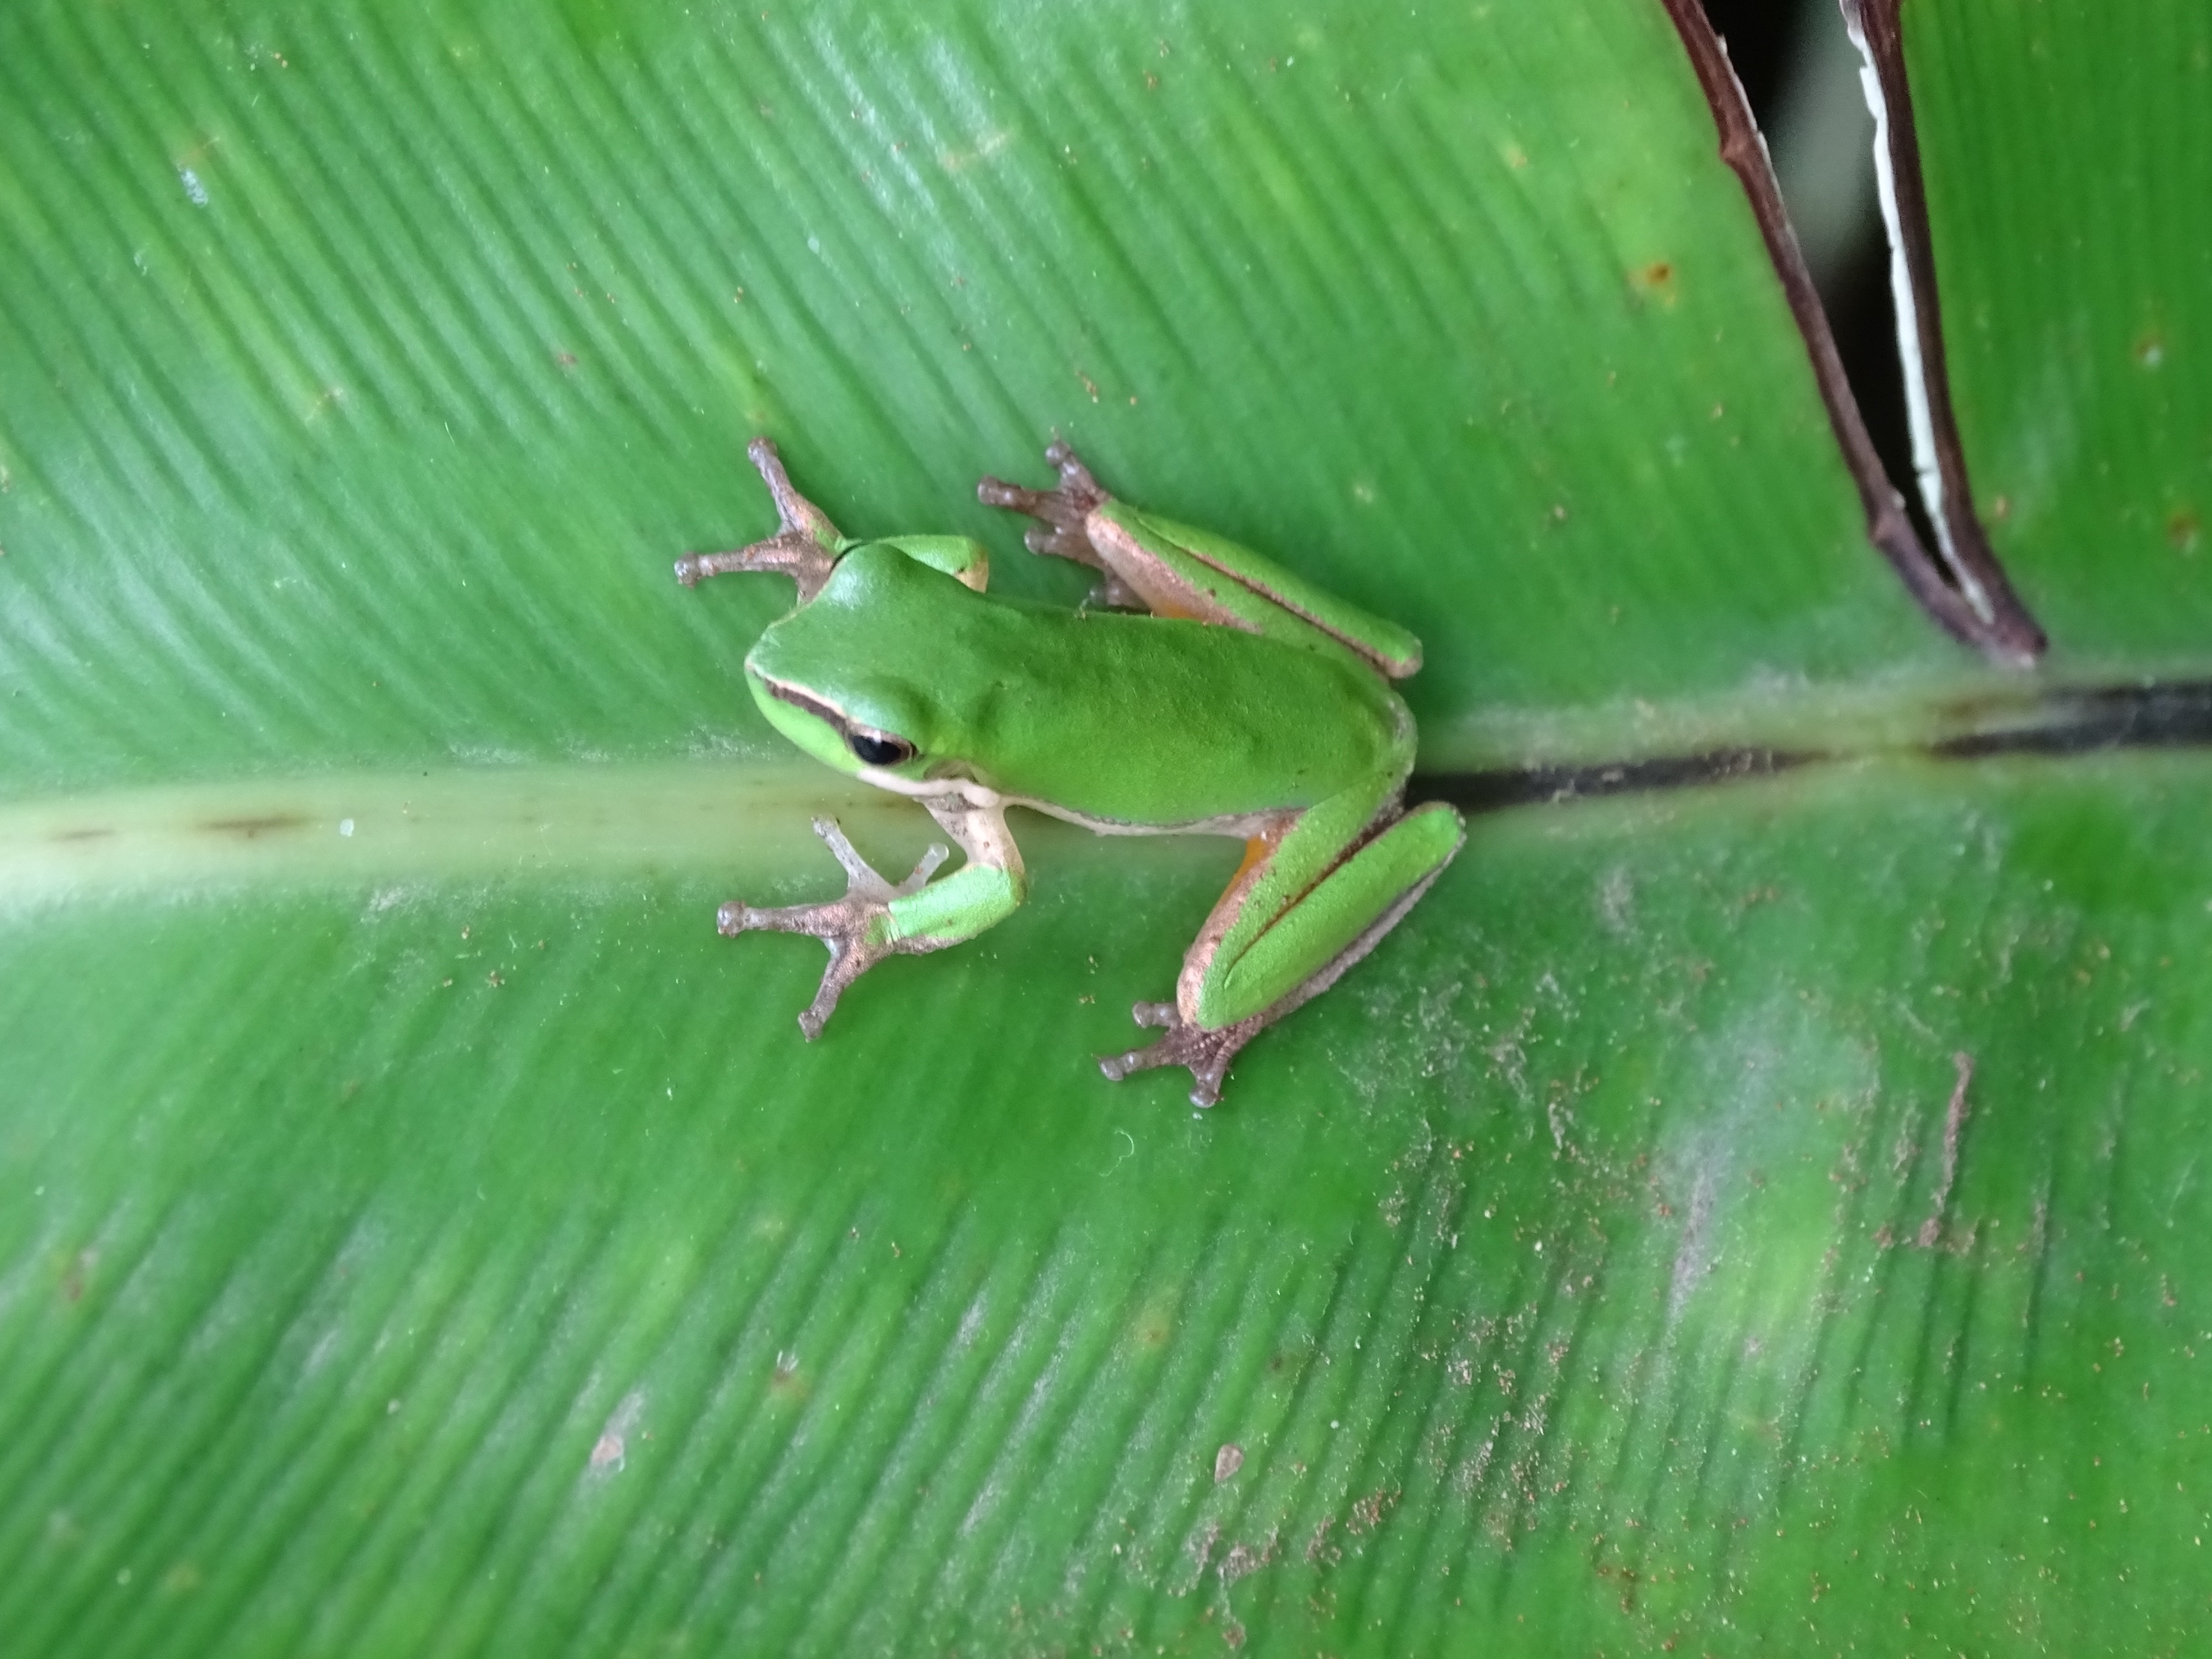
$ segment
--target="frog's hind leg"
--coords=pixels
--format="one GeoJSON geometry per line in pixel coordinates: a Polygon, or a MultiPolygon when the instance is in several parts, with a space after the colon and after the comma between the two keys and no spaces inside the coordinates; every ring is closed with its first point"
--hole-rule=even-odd
{"type": "Polygon", "coordinates": [[[1344,973],[1365,957],[1427,891],[1442,871],[1441,862],[1334,957],[1285,997],[1257,1013],[1224,1027],[1211,1029],[1185,1021],[1176,1003],[1139,1003],[1132,1008],[1137,1024],[1165,1029],[1167,1034],[1147,1046],[1098,1060],[1103,1074],[1116,1082],[1137,1071],[1177,1065],[1189,1068],[1194,1083],[1189,1098],[1195,1107],[1209,1108],[1218,1103],[1231,1061],[1259,1032],[1333,987],[1344,973]]]}
{"type": "Polygon", "coordinates": [[[1055,439],[1045,453],[1060,475],[1060,484],[1049,490],[1033,490],[988,476],[979,482],[977,494],[981,502],[1035,517],[1040,523],[1025,533],[1024,543],[1034,553],[1067,559],[1099,571],[1102,578],[1087,602],[1110,609],[1146,609],[1143,599],[1109,568],[1092,541],[1087,526],[1091,514],[1113,499],[1065,441],[1055,439]]]}
{"type": "Polygon", "coordinates": [[[1165,1066],[1187,1066],[1194,1075],[1192,1102],[1203,1108],[1215,1103],[1231,1060],[1255,1035],[1329,988],[1375,946],[1425,892],[1464,841],[1464,822],[1452,806],[1433,802],[1401,815],[1394,785],[1380,805],[1367,790],[1353,790],[1310,810],[1276,842],[1259,841],[1188,952],[1176,1004],[1139,1004],[1133,1012],[1139,1024],[1165,1028],[1168,1034],[1147,1047],[1101,1060],[1106,1075],[1117,1080],[1135,1071],[1165,1066]]]}
{"type": "Polygon", "coordinates": [[[1089,514],[1112,498],[1065,441],[1056,439],[1046,450],[1046,459],[1060,473],[1059,485],[1048,490],[1032,490],[988,475],[978,483],[977,498],[986,505],[1008,509],[1037,519],[1041,523],[1025,534],[1025,543],[1033,551],[1103,568],[1085,527],[1089,514]]]}

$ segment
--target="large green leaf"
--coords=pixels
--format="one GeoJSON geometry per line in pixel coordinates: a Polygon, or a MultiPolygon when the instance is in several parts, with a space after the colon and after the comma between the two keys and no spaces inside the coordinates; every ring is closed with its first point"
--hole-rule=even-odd
{"type": "MultiPolygon", "coordinates": [[[[1789,315],[1670,24],[1651,0],[1489,6],[1443,17],[1256,3],[1224,20],[1152,4],[684,10],[614,1],[567,9],[18,4],[0,19],[0,1629],[24,1652],[1161,1650],[1365,1651],[2172,1645],[2201,1611],[2201,1182],[2206,763],[2191,755],[1940,761],[1914,747],[2031,701],[1941,640],[1869,548],[1789,315]],[[972,499],[976,473],[1028,475],[1058,428],[1131,497],[1250,540],[1422,633],[1425,769],[1606,761],[1756,740],[1843,757],[1751,784],[1488,813],[1449,876],[1371,960],[1242,1057],[1223,1109],[1194,1115],[1169,1078],[1106,1085],[1086,1055],[1123,1044],[1237,859],[1227,842],[1097,841],[1025,820],[1033,903],[974,946],[878,969],[811,1048],[792,1028],[821,962],[806,941],[714,937],[714,903],[834,886],[806,818],[831,809],[886,866],[918,852],[927,823],[795,763],[750,711],[734,662],[787,596],[772,582],[678,589],[668,561],[766,527],[742,443],[766,429],[848,530],[962,529],[993,538],[1001,587],[1073,598],[972,499]]],[[[2038,94],[2034,26],[1923,0],[1906,19],[1915,63],[1948,53],[1922,111],[1948,315],[1972,317],[2016,228],[1960,220],[2036,155],[1960,140],[1972,109],[2038,94]]],[[[2138,561],[2088,650],[2109,662],[2197,662],[2171,581],[2138,561]]],[[[2081,83],[2060,113],[2109,137],[2171,106],[2081,83]]],[[[2087,584],[2100,548],[2045,532],[2026,597],[2087,584]]],[[[2034,481],[2087,522],[2133,496],[2054,458],[2034,481]]],[[[2081,410],[2118,422],[2165,379],[2083,376],[2081,410]]],[[[1987,489],[2002,447],[1962,365],[1967,439],[1987,489]]],[[[2172,284],[2166,339],[2203,332],[2208,289],[2172,284]]],[[[2203,198],[2205,117],[2174,141],[2203,198]]]]}

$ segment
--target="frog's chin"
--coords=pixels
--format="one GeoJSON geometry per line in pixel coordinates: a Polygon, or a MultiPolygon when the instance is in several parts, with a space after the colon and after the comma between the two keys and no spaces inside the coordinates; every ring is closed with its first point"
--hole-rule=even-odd
{"type": "Polygon", "coordinates": [[[1008,805],[1031,805],[1023,798],[1004,794],[968,776],[946,775],[916,779],[886,769],[862,766],[854,774],[862,782],[921,801],[983,811],[999,810],[1008,805]]]}

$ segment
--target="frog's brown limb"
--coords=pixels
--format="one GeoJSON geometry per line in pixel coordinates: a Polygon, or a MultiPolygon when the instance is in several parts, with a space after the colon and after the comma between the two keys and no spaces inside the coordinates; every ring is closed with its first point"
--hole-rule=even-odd
{"type": "Polygon", "coordinates": [[[1133,1018],[1139,1025],[1165,1029],[1166,1035],[1147,1046],[1098,1059],[1101,1070],[1109,1079],[1119,1081],[1136,1071],[1180,1065],[1191,1070],[1194,1085],[1188,1098],[1201,1109],[1216,1104],[1231,1060],[1260,1031],[1331,988],[1352,967],[1365,957],[1428,890],[1441,868],[1402,894],[1339,954],[1285,995],[1257,1013],[1224,1027],[1208,1029],[1187,1021],[1175,1003],[1138,1003],[1133,1008],[1133,1018]]]}
{"type": "Polygon", "coordinates": [[[781,574],[792,577],[797,586],[799,604],[808,604],[821,589],[834,568],[835,558],[807,536],[788,532],[734,550],[710,553],[687,553],[676,562],[675,573],[681,585],[690,587],[711,576],[737,573],[781,574]]]}
{"type": "Polygon", "coordinates": [[[774,442],[764,435],[752,439],[746,453],[770,491],[783,534],[800,534],[834,553],[842,542],[840,533],[824,512],[793,488],[774,442]]]}
{"type": "Polygon", "coordinates": [[[1051,490],[1032,490],[988,475],[978,483],[978,499],[985,504],[1018,512],[1041,520],[1024,536],[1025,544],[1035,553],[1066,559],[1100,570],[1103,577],[1086,603],[1115,609],[1146,609],[1145,601],[1107,566],[1090,538],[1087,522],[1092,512],[1113,499],[1068,445],[1057,438],[1048,448],[1045,457],[1060,472],[1060,483],[1051,490]]]}
{"type": "Polygon", "coordinates": [[[1099,1058],[1100,1069],[1109,1079],[1119,1081],[1135,1071],[1179,1065],[1190,1070],[1194,1082],[1189,1097],[1194,1106],[1207,1109],[1217,1103],[1231,1060],[1256,1033],[1288,1009],[1280,1005],[1227,1027],[1210,1030],[1185,1022],[1175,1003],[1138,1003],[1133,1006],[1133,1018],[1139,1025],[1165,1029],[1167,1035],[1144,1048],[1099,1058]]]}
{"type": "Polygon", "coordinates": [[[894,885],[865,861],[832,819],[817,818],[812,826],[848,874],[848,892],[842,899],[825,903],[757,909],[734,900],[720,907],[717,930],[726,938],[757,930],[806,933],[823,940],[830,957],[813,1002],[798,1018],[802,1032],[810,1042],[819,1036],[844,990],[870,968],[891,955],[932,947],[884,939],[882,928],[890,902],[917,891],[950,854],[944,844],[932,844],[908,878],[894,885]]]}
{"type": "Polygon", "coordinates": [[[978,499],[985,504],[1020,513],[1039,520],[1040,526],[1027,532],[1024,543],[1035,552],[1065,558],[1097,568],[1104,568],[1089,538],[1085,523],[1091,513],[1112,499],[1067,444],[1056,439],[1046,452],[1047,460],[1059,470],[1060,483],[1051,490],[1032,490],[988,476],[978,482],[978,499]]]}
{"type": "Polygon", "coordinates": [[[802,606],[815,597],[831,573],[842,538],[825,514],[793,489],[774,443],[764,436],[754,438],[746,453],[769,489],[780,519],[777,535],[732,551],[685,554],[674,566],[678,581],[688,588],[711,576],[737,573],[768,573],[791,575],[798,588],[798,600],[802,606]]]}

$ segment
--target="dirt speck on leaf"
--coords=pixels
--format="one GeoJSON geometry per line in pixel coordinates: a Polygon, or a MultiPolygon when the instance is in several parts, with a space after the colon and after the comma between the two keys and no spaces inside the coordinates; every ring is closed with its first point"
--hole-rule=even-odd
{"type": "Polygon", "coordinates": [[[1679,1316],[1688,1297],[1714,1265],[1712,1221],[1718,1183],[1716,1169],[1709,1162],[1698,1168],[1690,1202],[1689,1212],[1671,1273],[1668,1311],[1669,1322],[1679,1316]]]}
{"type": "Polygon", "coordinates": [[[256,817],[207,820],[198,827],[212,834],[232,835],[250,840],[265,832],[304,827],[310,822],[305,817],[295,814],[269,814],[256,817]]]}
{"type": "Polygon", "coordinates": [[[628,1442],[642,1413],[645,1400],[642,1390],[634,1389],[625,1395],[609,1414],[587,1459],[587,1474],[604,1478],[617,1474],[625,1467],[628,1442]]]}

